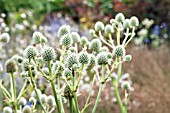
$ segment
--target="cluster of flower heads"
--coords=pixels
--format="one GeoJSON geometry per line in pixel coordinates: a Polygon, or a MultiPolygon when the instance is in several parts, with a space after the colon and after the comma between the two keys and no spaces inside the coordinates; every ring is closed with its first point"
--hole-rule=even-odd
{"type": "MultiPolygon", "coordinates": [[[[100,74],[100,67],[107,66],[107,73],[112,72],[112,67],[117,68],[119,64],[125,61],[130,61],[132,58],[132,56],[127,54],[125,49],[128,43],[131,41],[135,34],[134,31],[139,24],[138,18],[134,16],[129,19],[125,19],[124,15],[122,13],[118,13],[115,18],[110,20],[110,24],[105,25],[100,21],[95,24],[94,29],[91,29],[89,32],[92,39],[90,42],[86,36],[81,36],[76,32],[71,32],[70,26],[66,25],[61,26],[58,31],[58,36],[60,40],[60,44],[61,48],[54,48],[47,45],[47,39],[44,35],[39,32],[34,32],[33,37],[32,36],[34,45],[32,46],[28,46],[24,51],[23,57],[16,55],[14,56],[6,62],[6,70],[8,73],[12,73],[16,72],[18,67],[21,68],[22,72],[21,74],[24,78],[29,80],[31,85],[36,89],[35,81],[39,75],[43,76],[50,82],[56,79],[63,78],[58,80],[65,80],[67,85],[63,85],[64,89],[61,94],[67,99],[75,97],[73,95],[77,90],[79,86],[79,81],[81,73],[84,67],[88,67],[90,66],[94,69],[96,73],[100,74]],[[73,78],[75,75],[78,79],[77,73],[79,73],[79,78],[75,87],[70,78],[73,78]],[[126,29],[125,37],[122,43],[120,38],[123,38],[119,35],[126,29]],[[113,33],[117,33],[117,42],[114,42],[113,33]],[[108,37],[110,38],[106,40],[105,36],[108,37]],[[129,31],[133,31],[130,34],[129,31]]],[[[54,96],[49,96],[38,94],[40,97],[40,104],[44,104],[46,102],[52,106],[56,104],[52,101],[54,96]]],[[[127,80],[122,82],[122,88],[127,91],[130,87],[130,84],[127,80]]],[[[102,84],[110,77],[108,73],[108,76],[104,76],[100,81],[102,84]]],[[[21,99],[17,101],[24,106],[26,101],[24,98],[19,98],[21,99]]],[[[29,107],[25,106],[23,109],[24,113],[24,109],[28,110],[27,113],[29,113],[29,107]]],[[[10,112],[9,108],[4,107],[4,110],[8,109],[10,112]]]]}
{"type": "MultiPolygon", "coordinates": [[[[30,99],[29,97],[28,101],[26,98],[22,97],[21,96],[17,103],[18,106],[20,106],[20,109],[16,111],[18,112],[16,113],[28,113],[37,112],[36,107],[37,104],[38,106],[39,102],[34,91],[31,93],[30,99]]],[[[50,95],[47,96],[46,94],[42,94],[40,90],[38,90],[38,94],[40,97],[40,99],[44,106],[48,108],[49,110],[49,112],[51,112],[55,110],[55,103],[54,96],[50,95]]],[[[3,112],[4,113],[13,113],[13,111],[11,107],[4,107],[3,112]]]]}

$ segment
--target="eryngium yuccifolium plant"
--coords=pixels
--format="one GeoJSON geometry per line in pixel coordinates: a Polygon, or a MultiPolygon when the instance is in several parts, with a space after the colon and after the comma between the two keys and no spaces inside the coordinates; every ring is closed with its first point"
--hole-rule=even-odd
{"type": "Polygon", "coordinates": [[[67,57],[66,61],[66,65],[69,69],[70,68],[75,64],[78,64],[78,59],[76,54],[71,54],[67,57]]]}
{"type": "Polygon", "coordinates": [[[2,33],[0,36],[0,41],[4,43],[8,43],[10,39],[10,37],[8,33],[2,33]]]}
{"type": "Polygon", "coordinates": [[[58,33],[58,37],[60,37],[60,38],[65,35],[68,34],[70,34],[70,29],[68,25],[63,25],[59,28],[58,33]]]}
{"type": "Polygon", "coordinates": [[[47,38],[43,36],[40,32],[35,32],[33,36],[33,40],[34,44],[38,44],[34,47],[29,45],[25,50],[23,56],[18,56],[16,55],[6,62],[6,70],[11,76],[11,94],[1,83],[0,86],[4,95],[11,106],[12,112],[17,113],[18,109],[24,113],[37,112],[49,113],[53,112],[62,113],[66,113],[65,107],[66,109],[64,98],[67,98],[67,103],[69,103],[70,109],[70,113],[86,113],[86,109],[90,106],[93,107],[91,112],[96,113],[97,108],[101,93],[102,93],[103,85],[109,83],[113,84],[115,96],[116,96],[121,113],[127,113],[128,103],[132,102],[129,99],[132,89],[131,83],[130,79],[126,77],[127,82],[123,79],[122,68],[122,64],[126,61],[131,61],[132,57],[131,55],[126,55],[126,49],[128,45],[135,35],[135,30],[139,23],[138,19],[134,16],[129,19],[125,17],[122,13],[118,13],[115,18],[110,20],[110,24],[105,25],[100,21],[96,22],[94,28],[89,31],[91,39],[89,41],[89,37],[81,36],[76,32],[70,30],[69,26],[63,25],[59,28],[58,33],[59,40],[61,46],[57,48],[53,47],[49,47],[46,42],[47,42],[47,38]],[[92,83],[90,82],[91,89],[88,96],[84,106],[82,109],[79,109],[79,96],[77,96],[82,84],[81,80],[85,80],[84,76],[89,76],[89,75],[93,78],[92,83]],[[36,84],[39,77],[43,77],[49,82],[44,82],[45,86],[50,86],[52,94],[48,96],[41,93],[41,86],[36,84]],[[23,77],[25,82],[23,86],[21,91],[16,93],[16,89],[14,80],[14,73],[15,71],[23,77]],[[94,105],[90,104],[91,96],[95,84],[99,84],[99,88],[96,99],[94,105]],[[27,89],[32,89],[32,93],[29,102],[31,103],[31,107],[25,104],[26,101],[24,97],[25,93],[30,91],[27,89]],[[123,90],[124,92],[120,98],[119,90],[123,90]],[[113,73],[117,73],[117,77],[113,77],[113,73]],[[17,66],[22,69],[16,70],[17,66]],[[124,99],[126,104],[122,103],[124,99]],[[24,109],[20,109],[21,106],[24,109]],[[30,85],[26,84],[30,83],[30,85]]]}
{"type": "Polygon", "coordinates": [[[100,50],[102,45],[101,41],[98,39],[93,39],[90,43],[90,48],[92,51],[96,51],[96,52],[100,50]]]}
{"type": "Polygon", "coordinates": [[[107,65],[109,61],[107,54],[109,53],[106,52],[100,52],[97,56],[97,63],[100,65],[107,65]]]}
{"type": "Polygon", "coordinates": [[[17,66],[16,62],[12,59],[8,59],[6,62],[6,72],[9,73],[13,73],[17,71],[17,66]]]}
{"type": "Polygon", "coordinates": [[[125,56],[126,53],[124,48],[121,44],[120,46],[116,46],[114,50],[113,49],[113,54],[117,57],[121,57],[125,56]]]}
{"type": "Polygon", "coordinates": [[[44,61],[50,61],[55,59],[56,55],[55,50],[51,47],[45,47],[45,49],[43,51],[42,56],[44,61]]]}
{"type": "Polygon", "coordinates": [[[12,109],[9,107],[4,107],[3,112],[4,113],[12,113],[12,109]]]}
{"type": "Polygon", "coordinates": [[[70,34],[66,34],[60,38],[60,44],[66,47],[68,47],[72,45],[73,43],[73,42],[72,38],[70,34]]]}
{"type": "Polygon", "coordinates": [[[27,59],[31,59],[35,58],[38,54],[38,53],[35,47],[31,46],[28,46],[24,51],[24,55],[27,59]]]}

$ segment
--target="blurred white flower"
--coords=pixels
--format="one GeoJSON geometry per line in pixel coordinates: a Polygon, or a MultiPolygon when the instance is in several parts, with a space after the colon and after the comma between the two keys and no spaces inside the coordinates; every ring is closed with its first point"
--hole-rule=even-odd
{"type": "Polygon", "coordinates": [[[26,18],[26,14],[25,13],[21,13],[20,17],[21,15],[21,18],[26,18]]]}
{"type": "Polygon", "coordinates": [[[26,20],[24,20],[23,23],[25,26],[29,26],[30,25],[28,21],[26,20]]]}
{"type": "Polygon", "coordinates": [[[1,27],[4,28],[6,27],[6,25],[3,21],[3,23],[1,23],[1,27]]]}
{"type": "Polygon", "coordinates": [[[142,22],[142,24],[146,26],[147,28],[151,27],[154,23],[154,20],[151,19],[150,21],[148,18],[145,18],[142,22]]]}
{"type": "Polygon", "coordinates": [[[9,27],[5,27],[5,31],[8,32],[9,32],[9,27]]]}
{"type": "Polygon", "coordinates": [[[139,36],[146,36],[148,32],[148,30],[146,29],[141,29],[138,33],[139,36]]]}
{"type": "Polygon", "coordinates": [[[5,13],[1,13],[1,17],[5,18],[6,16],[6,14],[5,13]]]}
{"type": "Polygon", "coordinates": [[[0,72],[3,72],[3,67],[1,63],[0,66],[0,72]]]}

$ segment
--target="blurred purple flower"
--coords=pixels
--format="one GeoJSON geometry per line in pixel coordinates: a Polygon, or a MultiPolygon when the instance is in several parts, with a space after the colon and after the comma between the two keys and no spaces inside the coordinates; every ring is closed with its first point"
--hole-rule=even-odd
{"type": "Polygon", "coordinates": [[[144,38],[143,42],[147,44],[151,44],[151,40],[147,38],[144,38]]]}
{"type": "Polygon", "coordinates": [[[159,25],[155,25],[153,29],[153,33],[157,35],[159,35],[160,31],[160,29],[159,25]]]}

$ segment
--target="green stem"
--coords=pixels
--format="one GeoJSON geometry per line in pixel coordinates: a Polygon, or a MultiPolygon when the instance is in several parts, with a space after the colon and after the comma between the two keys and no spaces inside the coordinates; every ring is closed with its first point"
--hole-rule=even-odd
{"type": "Polygon", "coordinates": [[[58,99],[57,94],[55,87],[55,85],[53,81],[50,81],[52,88],[52,89],[54,96],[57,107],[58,111],[58,113],[62,113],[61,110],[60,104],[58,99]]]}
{"type": "Polygon", "coordinates": [[[76,109],[76,113],[77,113],[81,112],[79,111],[78,102],[77,95],[75,91],[74,92],[73,94],[74,96],[75,107],[76,109]]]}
{"type": "Polygon", "coordinates": [[[70,109],[70,113],[73,113],[73,103],[72,98],[69,98],[70,109]]]}
{"type": "MultiPolygon", "coordinates": [[[[97,108],[100,97],[102,91],[103,85],[101,82],[100,85],[97,97],[95,104],[93,108],[92,113],[95,113],[96,109],[97,108]]],[[[105,68],[107,66],[103,65],[102,66],[102,73],[101,80],[103,81],[104,80],[105,68]]]]}
{"type": "Polygon", "coordinates": [[[14,111],[14,113],[17,113],[17,105],[16,102],[17,104],[16,99],[16,89],[14,81],[14,76],[12,72],[11,75],[11,90],[12,96],[12,100],[14,111]]]}
{"type": "Polygon", "coordinates": [[[82,113],[84,113],[89,104],[90,96],[91,98],[91,93],[93,89],[96,78],[96,75],[94,75],[91,88],[86,102],[84,107],[81,112],[82,113]]]}
{"type": "Polygon", "coordinates": [[[133,26],[131,36],[127,42],[125,43],[124,47],[126,47],[128,43],[132,40],[135,35],[135,31],[134,33],[135,29],[135,26],[134,28],[133,26]]]}
{"type": "Polygon", "coordinates": [[[117,45],[120,45],[120,31],[121,30],[117,29],[117,45]]]}
{"type": "Polygon", "coordinates": [[[47,112],[44,107],[40,99],[40,97],[37,90],[38,90],[36,86],[35,82],[32,75],[32,71],[30,67],[30,64],[31,60],[29,58],[29,67],[28,65],[30,77],[32,86],[33,86],[35,93],[37,98],[40,103],[40,105],[42,109],[44,112],[44,113],[48,113],[47,112]]]}
{"type": "Polygon", "coordinates": [[[20,92],[17,98],[17,100],[19,100],[23,94],[24,91],[27,84],[28,80],[26,79],[20,92]]]}
{"type": "MultiPolygon", "coordinates": [[[[52,80],[50,81],[52,88],[52,89],[54,96],[55,100],[58,110],[59,113],[64,113],[63,109],[63,105],[61,99],[61,97],[59,97],[58,99],[57,94],[54,82],[52,80]]],[[[50,61],[47,61],[48,65],[49,73],[50,77],[53,77],[51,66],[51,65],[50,61]]],[[[60,88],[60,86],[59,77],[57,80],[59,88],[60,88]]],[[[59,70],[58,67],[57,69],[59,70]]],[[[59,66],[60,66],[60,65],[59,64],[59,66]]]]}

